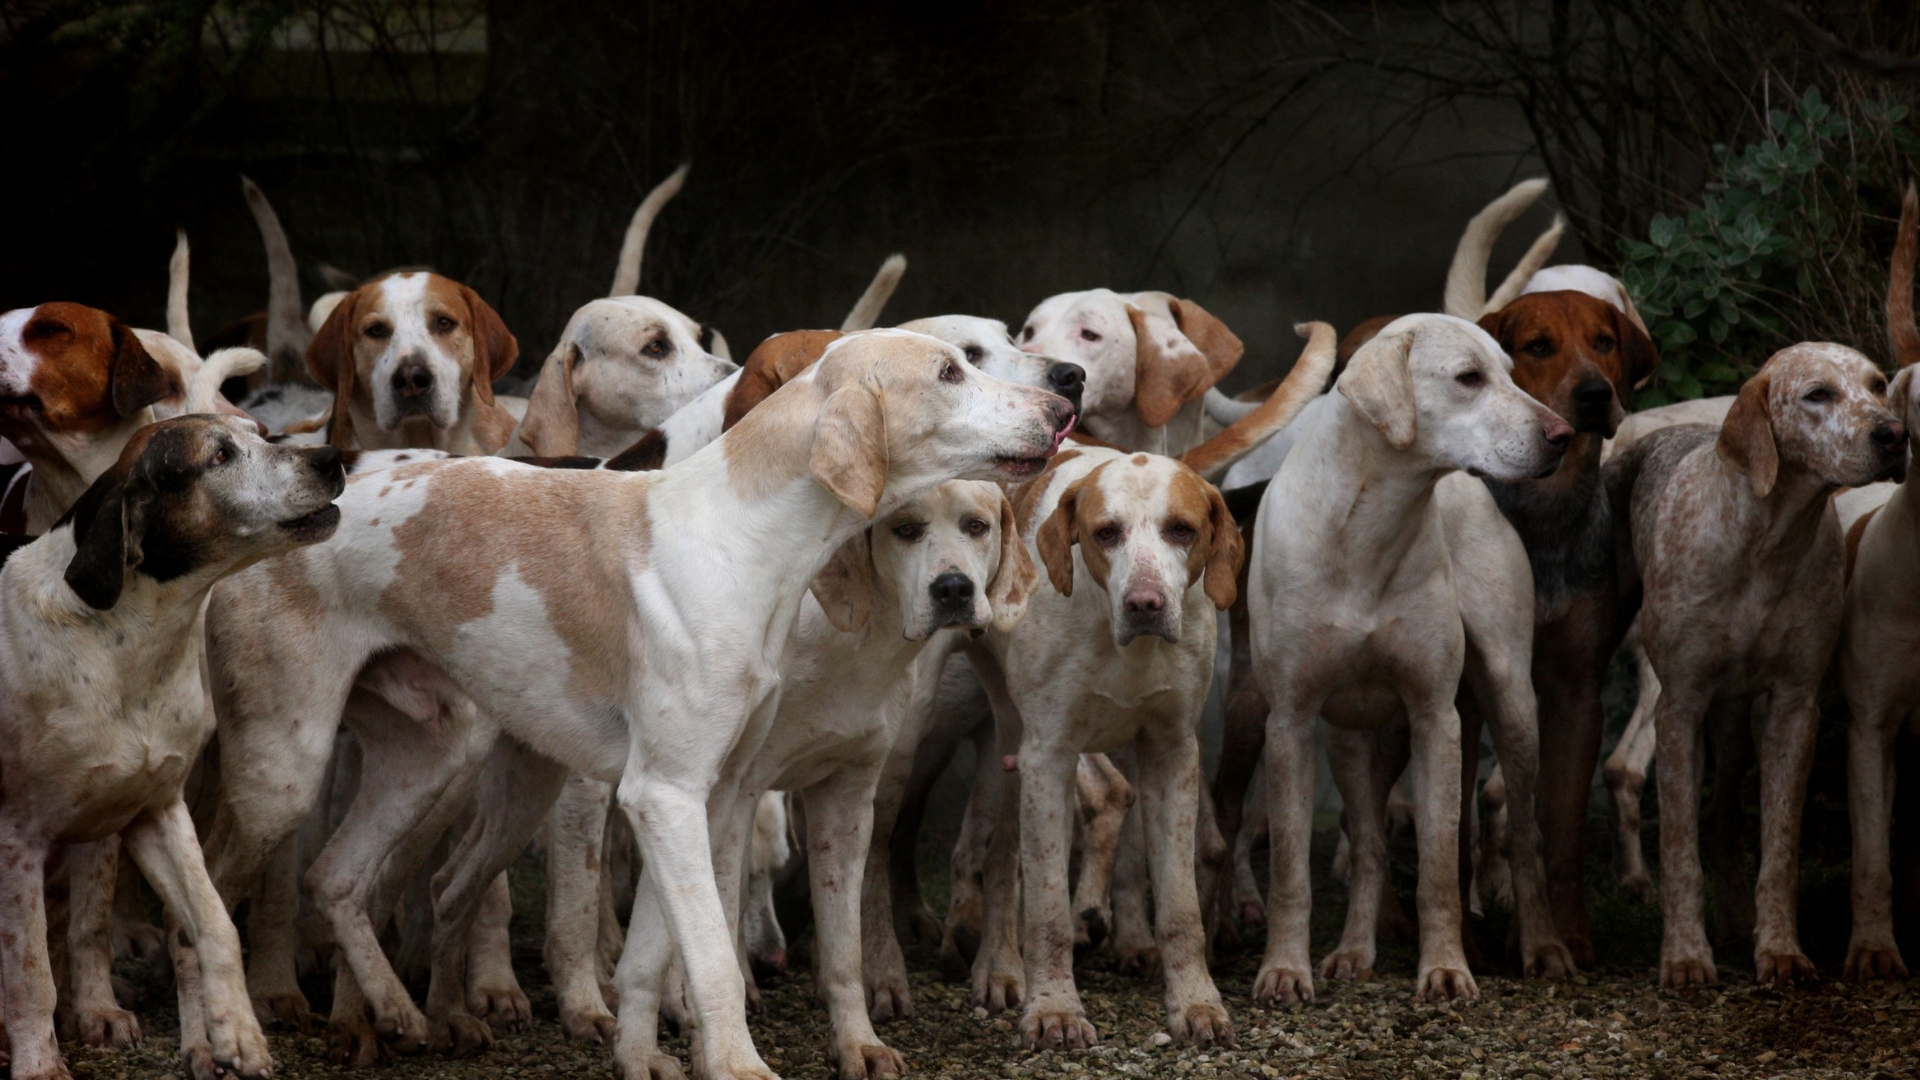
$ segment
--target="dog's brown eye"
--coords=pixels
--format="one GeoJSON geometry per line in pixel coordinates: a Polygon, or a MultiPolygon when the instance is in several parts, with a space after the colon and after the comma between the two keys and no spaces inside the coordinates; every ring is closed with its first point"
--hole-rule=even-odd
{"type": "Polygon", "coordinates": [[[670,346],[666,339],[658,338],[647,343],[641,350],[647,356],[657,358],[667,355],[670,350],[670,346]]]}
{"type": "Polygon", "coordinates": [[[1830,389],[1823,387],[1816,387],[1804,395],[1803,400],[1812,403],[1824,403],[1832,400],[1833,394],[1830,389]]]}
{"type": "Polygon", "coordinates": [[[1095,530],[1093,535],[1096,542],[1103,546],[1111,546],[1119,542],[1122,537],[1122,531],[1118,526],[1109,524],[1095,530]]]}
{"type": "Polygon", "coordinates": [[[1165,534],[1169,541],[1182,546],[1189,544],[1196,538],[1197,533],[1193,526],[1183,521],[1176,521],[1171,523],[1166,527],[1165,534]]]}
{"type": "Polygon", "coordinates": [[[364,332],[367,337],[377,340],[385,340],[391,337],[393,328],[383,323],[373,323],[366,327],[364,332]]]}
{"type": "Polygon", "coordinates": [[[27,329],[24,336],[30,339],[39,340],[70,333],[70,328],[63,324],[55,321],[42,321],[31,324],[27,329]]]}
{"type": "Polygon", "coordinates": [[[1080,332],[1080,337],[1084,340],[1090,342],[1097,342],[1103,339],[1101,335],[1090,329],[1083,328],[1080,332]]]}
{"type": "Polygon", "coordinates": [[[1524,347],[1524,352],[1535,358],[1545,358],[1551,356],[1555,350],[1552,341],[1545,339],[1541,339],[1532,342],[1524,347]]]}
{"type": "Polygon", "coordinates": [[[1023,327],[1021,341],[1031,341],[1035,332],[1033,326],[1030,325],[1023,327]]]}
{"type": "Polygon", "coordinates": [[[1485,382],[1484,374],[1476,370],[1470,370],[1456,375],[1456,382],[1465,387],[1472,388],[1478,388],[1485,382]]]}
{"type": "Polygon", "coordinates": [[[443,334],[449,333],[456,328],[457,324],[453,319],[444,315],[435,318],[433,325],[436,333],[443,334]]]}
{"type": "Polygon", "coordinates": [[[1886,381],[1881,378],[1875,378],[1869,385],[1870,392],[1883,397],[1888,387],[1886,381]]]}
{"type": "Polygon", "coordinates": [[[950,383],[958,383],[963,381],[964,376],[959,366],[950,360],[943,365],[939,378],[943,381],[950,383]]]}
{"type": "Polygon", "coordinates": [[[972,538],[978,538],[987,534],[991,527],[985,520],[978,518],[969,518],[963,526],[966,535],[972,538]]]}
{"type": "Polygon", "coordinates": [[[968,362],[977,366],[984,358],[984,351],[979,345],[967,345],[964,350],[964,354],[968,362]]]}
{"type": "Polygon", "coordinates": [[[925,531],[924,523],[908,522],[895,526],[892,531],[895,537],[905,543],[914,543],[921,539],[925,531]]]}
{"type": "Polygon", "coordinates": [[[1599,352],[1603,354],[1611,353],[1617,342],[1610,336],[1603,335],[1595,339],[1594,344],[1594,348],[1599,352]]]}
{"type": "Polygon", "coordinates": [[[210,463],[217,466],[226,464],[231,458],[231,454],[229,449],[225,447],[221,447],[213,455],[210,463]]]}

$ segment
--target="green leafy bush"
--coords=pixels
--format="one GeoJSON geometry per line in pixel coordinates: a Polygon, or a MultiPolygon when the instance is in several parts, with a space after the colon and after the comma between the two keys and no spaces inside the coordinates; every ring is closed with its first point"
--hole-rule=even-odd
{"type": "Polygon", "coordinates": [[[1905,124],[1908,109],[1888,98],[1857,98],[1846,112],[1828,106],[1815,88],[1787,107],[1768,112],[1768,137],[1735,153],[1716,145],[1722,161],[1699,206],[1680,217],[1654,216],[1646,242],[1624,240],[1622,277],[1662,352],[1662,364],[1636,403],[1641,407],[1732,391],[1773,352],[1794,340],[1835,339],[1877,356],[1884,348],[1878,301],[1885,282],[1884,255],[1901,185],[1920,141],[1905,124]],[[1887,233],[1886,245],[1867,242],[1875,231],[1887,233]]]}

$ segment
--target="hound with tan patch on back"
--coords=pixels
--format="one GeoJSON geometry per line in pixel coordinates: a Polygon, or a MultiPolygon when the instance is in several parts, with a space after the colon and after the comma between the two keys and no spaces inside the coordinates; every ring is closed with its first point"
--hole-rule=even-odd
{"type": "Polygon", "coordinates": [[[1068,882],[1072,800],[1080,754],[1138,745],[1138,811],[1144,814],[1156,913],[1154,937],[1165,963],[1167,1028],[1176,1038],[1203,1047],[1233,1044],[1232,1025],[1208,971],[1193,866],[1200,777],[1198,727],[1213,669],[1217,610],[1230,606],[1242,554],[1239,533],[1217,490],[1180,462],[1158,456],[1087,447],[1068,451],[1019,494],[1023,535],[1049,576],[1018,626],[989,635],[1011,701],[995,717],[1000,754],[1018,754],[1018,784],[1003,785],[986,876],[987,933],[975,962],[975,999],[993,1009],[1025,1000],[1019,1029],[1028,1048],[1081,1049],[1097,1041],[1071,974],[1075,931],[1068,882]],[[1024,994],[1003,984],[995,973],[1019,962],[1024,952],[1024,994]]]}
{"type": "Polygon", "coordinates": [[[1742,388],[1721,427],[1677,426],[1653,433],[1608,463],[1607,478],[1617,521],[1627,521],[1644,595],[1639,619],[1647,655],[1662,687],[1655,708],[1661,822],[1662,986],[1689,987],[1718,981],[1704,920],[1698,809],[1703,727],[1722,748],[1716,789],[1733,783],[1735,750],[1751,738],[1760,765],[1761,863],[1755,896],[1755,977],[1765,985],[1813,978],[1815,969],[1799,947],[1796,924],[1800,818],[1819,720],[1815,697],[1840,633],[1844,594],[1844,553],[1832,497],[1836,489],[1905,475],[1907,430],[1886,406],[1886,379],[1865,356],[1841,345],[1804,342],[1778,352],[1742,388]]]}
{"type": "MultiPolygon", "coordinates": [[[[209,614],[210,658],[221,707],[224,797],[207,841],[217,883],[244,878],[297,824],[324,776],[334,728],[355,674],[370,654],[407,647],[447,674],[524,752],[509,787],[480,795],[483,828],[467,834],[489,857],[468,860],[436,898],[436,925],[459,925],[494,877],[493,853],[518,851],[537,829],[568,771],[619,784],[618,798],[638,837],[650,880],[637,900],[620,978],[619,1068],[631,1077],[679,1069],[657,1051],[652,1025],[661,987],[643,984],[648,950],[673,942],[685,963],[704,1076],[770,1076],[746,1033],[743,986],[715,876],[707,809],[733,797],[714,785],[735,746],[758,744],[777,705],[780,670],[806,587],[847,539],[925,490],[954,477],[1020,479],[1038,472],[1061,438],[1071,412],[1061,398],[983,376],[956,349],[914,333],[875,331],[848,336],[710,447],[659,473],[537,469],[494,458],[411,463],[352,480],[341,502],[345,521],[332,542],[242,575],[217,593],[209,614]],[[256,737],[276,747],[270,769],[248,749],[256,737]]],[[[378,1023],[396,1031],[410,1002],[355,970],[378,1023]]],[[[450,941],[435,965],[461,962],[459,943],[450,941]]]]}
{"type": "Polygon", "coordinates": [[[328,444],[344,449],[432,448],[463,454],[490,454],[505,446],[516,427],[513,415],[495,400],[491,384],[509,371],[518,355],[518,343],[492,307],[466,286],[428,271],[390,274],[353,290],[333,309],[308,346],[305,362],[312,377],[335,396],[328,428],[328,444]]]}
{"type": "MultiPolygon", "coordinates": [[[[1464,675],[1480,687],[1514,800],[1531,805],[1537,757],[1534,697],[1528,677],[1533,635],[1533,583],[1524,548],[1476,475],[1513,482],[1554,472],[1574,432],[1568,424],[1513,384],[1510,359],[1483,329],[1449,316],[1417,315],[1396,320],[1356,353],[1322,407],[1301,417],[1291,452],[1266,490],[1256,530],[1248,584],[1253,670],[1270,709],[1265,752],[1271,859],[1266,953],[1254,986],[1255,1001],[1311,1001],[1308,856],[1314,783],[1314,719],[1323,714],[1330,724],[1329,747],[1352,839],[1354,880],[1343,939],[1318,969],[1322,978],[1365,978],[1374,968],[1376,909],[1386,878],[1382,803],[1398,767],[1373,762],[1375,733],[1403,723],[1411,727],[1412,792],[1420,853],[1417,903],[1421,946],[1415,993],[1420,1000],[1478,997],[1463,951],[1457,846],[1461,795],[1460,721],[1454,703],[1464,675]]],[[[1514,857],[1524,967],[1530,973],[1570,972],[1572,964],[1546,913],[1542,862],[1529,815],[1516,815],[1514,857]]]]}
{"type": "MultiPolygon", "coordinates": [[[[13,1077],[66,1078],[54,1036],[55,985],[49,964],[43,878],[51,848],[64,844],[111,862],[117,850],[98,841],[118,836],[166,905],[184,1028],[203,1029],[204,1040],[182,1039],[182,1054],[196,1074],[219,1069],[251,1078],[271,1074],[271,1056],[247,998],[237,934],[210,881],[182,794],[187,776],[215,726],[203,672],[205,598],[220,578],[261,559],[327,538],[340,516],[331,502],[343,486],[339,451],[272,447],[238,418],[193,415],[143,428],[51,533],[13,555],[0,575],[0,865],[0,976],[13,1077]]],[[[74,866],[75,877],[93,877],[98,867],[74,866]]]]}

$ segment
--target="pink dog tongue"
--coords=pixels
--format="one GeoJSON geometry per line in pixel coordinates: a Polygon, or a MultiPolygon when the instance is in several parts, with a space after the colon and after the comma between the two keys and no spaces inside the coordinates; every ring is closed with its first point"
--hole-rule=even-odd
{"type": "Polygon", "coordinates": [[[1077,424],[1077,416],[1070,416],[1066,424],[1055,436],[1049,454],[1057,453],[1061,445],[1077,424]]]}

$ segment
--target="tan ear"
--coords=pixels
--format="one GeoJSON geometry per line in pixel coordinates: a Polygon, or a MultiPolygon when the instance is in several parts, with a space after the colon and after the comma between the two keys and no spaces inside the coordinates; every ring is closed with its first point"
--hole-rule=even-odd
{"type": "Polygon", "coordinates": [[[1740,390],[1721,428],[1717,442],[1717,450],[1722,459],[1746,475],[1756,495],[1763,498],[1769,495],[1777,479],[1778,455],[1771,427],[1769,395],[1770,376],[1763,373],[1752,377],[1740,390]]]}
{"type": "Polygon", "coordinates": [[[1614,313],[1616,338],[1622,353],[1622,363],[1625,370],[1625,381],[1630,388],[1637,390],[1645,386],[1652,377],[1659,363],[1658,352],[1648,333],[1630,307],[1625,310],[1616,308],[1614,313]]]}
{"type": "Polygon", "coordinates": [[[567,341],[556,347],[543,364],[540,375],[532,392],[519,431],[522,443],[536,456],[565,456],[577,453],[579,437],[579,421],[573,379],[575,367],[581,357],[577,342],[567,341]]]}
{"type": "Polygon", "coordinates": [[[1405,449],[1412,445],[1415,436],[1416,416],[1409,357],[1412,341],[1411,333],[1376,336],[1356,352],[1335,387],[1374,425],[1395,449],[1405,449]]]}
{"type": "Polygon", "coordinates": [[[153,358],[139,340],[135,332],[118,319],[108,316],[109,334],[115,350],[109,369],[110,398],[115,411],[120,417],[125,418],[157,401],[184,392],[176,376],[153,358]]]}
{"type": "Polygon", "coordinates": [[[1218,488],[1208,482],[1206,488],[1210,506],[1210,548],[1206,564],[1204,591],[1217,610],[1224,611],[1231,608],[1237,596],[1237,582],[1245,553],[1241,534],[1232,514],[1218,488]]]}
{"type": "Polygon", "coordinates": [[[507,409],[492,401],[478,402],[472,428],[476,440],[489,454],[496,453],[510,441],[516,428],[516,420],[507,409]]]}
{"type": "Polygon", "coordinates": [[[1053,588],[1063,596],[1071,597],[1074,583],[1073,546],[1077,541],[1077,506],[1079,497],[1088,477],[1083,477],[1070,485],[1061,496],[1053,512],[1042,524],[1036,534],[1037,547],[1053,588]]]}
{"type": "Polygon", "coordinates": [[[816,421],[809,467],[813,478],[859,516],[870,519],[877,514],[890,464],[886,439],[884,414],[877,396],[863,385],[837,389],[827,400],[816,421]]]}
{"type": "Polygon", "coordinates": [[[1244,344],[1222,321],[1191,300],[1175,299],[1169,303],[1175,323],[1189,340],[1207,359],[1210,376],[1207,386],[1210,387],[1234,368],[1244,355],[1244,344]]]}
{"type": "Polygon", "coordinates": [[[316,383],[334,393],[328,444],[344,450],[354,448],[355,443],[349,406],[355,391],[355,365],[352,348],[360,291],[354,291],[336,305],[309,344],[305,358],[307,368],[316,383]]]}
{"type": "Polygon", "coordinates": [[[456,284],[469,309],[472,322],[470,328],[475,350],[475,367],[473,375],[476,394],[484,403],[493,404],[494,398],[491,383],[508,374],[518,357],[518,343],[497,312],[468,286],[456,284]]]}
{"type": "MultiPolygon", "coordinates": [[[[1169,423],[1183,406],[1200,398],[1239,359],[1236,353],[1223,369],[1216,371],[1212,360],[1186,336],[1178,323],[1129,305],[1127,311],[1136,339],[1135,408],[1145,425],[1157,428],[1169,423]]],[[[1225,327],[1206,315],[1229,339],[1232,335],[1225,327]]],[[[1216,333],[1215,347],[1226,348],[1216,333]]],[[[1190,310],[1205,315],[1195,304],[1190,310]]]]}
{"type": "Polygon", "coordinates": [[[875,573],[872,564],[868,530],[862,530],[840,546],[811,583],[810,590],[833,626],[842,632],[853,633],[865,629],[870,619],[876,599],[875,573]]]}
{"type": "Polygon", "coordinates": [[[723,432],[730,429],[754,407],[818,360],[829,345],[843,335],[837,331],[793,331],[774,335],[765,340],[750,355],[724,405],[723,432]]]}
{"type": "Polygon", "coordinates": [[[1011,631],[1023,616],[1027,603],[1038,580],[1038,575],[1019,531],[1012,502],[1003,492],[1001,496],[999,517],[1000,543],[999,561],[993,578],[988,587],[988,597],[992,612],[993,629],[1003,632],[1011,631]]]}

